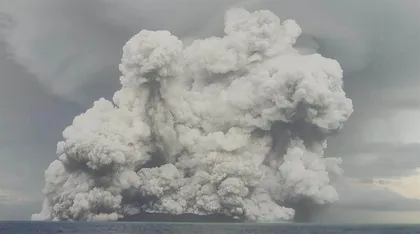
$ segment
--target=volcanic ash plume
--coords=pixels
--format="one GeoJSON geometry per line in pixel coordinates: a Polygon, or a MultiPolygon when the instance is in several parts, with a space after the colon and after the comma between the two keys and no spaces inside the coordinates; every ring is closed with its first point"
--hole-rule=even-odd
{"type": "Polygon", "coordinates": [[[33,220],[116,220],[122,217],[142,212],[153,212],[177,215],[187,213],[202,215],[211,214],[222,214],[258,222],[293,220],[294,208],[304,201],[322,205],[338,200],[338,195],[330,181],[340,174],[340,158],[323,158],[327,137],[337,132],[353,112],[351,100],[346,97],[342,87],[342,70],[337,62],[317,54],[301,55],[293,46],[302,30],[292,19],[281,22],[271,11],[248,12],[243,9],[230,9],[225,16],[225,36],[197,40],[187,45],[167,31],[142,31],[130,39],[124,47],[120,67],[122,88],[114,94],[113,102],[103,99],[96,101],[92,108],[74,119],[74,123],[63,131],[63,140],[57,144],[58,160],[52,162],[46,172],[45,199],[42,211],[32,216],[33,220]]]}

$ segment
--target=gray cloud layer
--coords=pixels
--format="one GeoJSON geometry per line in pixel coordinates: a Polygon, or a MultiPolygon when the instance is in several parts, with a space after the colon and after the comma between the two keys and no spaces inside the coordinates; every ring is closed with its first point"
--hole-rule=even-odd
{"type": "MultiPolygon", "coordinates": [[[[109,98],[118,87],[118,72],[117,67],[125,41],[141,29],[167,29],[182,38],[199,37],[220,33],[222,29],[222,16],[228,5],[239,4],[239,1],[199,1],[187,0],[171,1],[97,0],[85,1],[41,0],[34,3],[21,0],[5,0],[0,3],[0,8],[15,21],[13,31],[2,29],[8,40],[0,45],[0,153],[0,189],[18,191],[22,194],[29,192],[39,193],[43,180],[43,171],[55,157],[55,147],[63,128],[71,122],[72,118],[101,96],[109,98]]],[[[245,3],[250,9],[268,8],[283,19],[291,18],[297,21],[305,33],[302,45],[317,49],[324,55],[337,59],[345,71],[345,91],[353,101],[356,111],[339,136],[331,140],[327,154],[344,157],[344,166],[347,176],[369,177],[401,175],[410,171],[418,161],[415,156],[418,146],[411,143],[375,143],[363,133],[379,120],[390,118],[398,111],[418,111],[420,48],[417,44],[420,40],[420,6],[417,0],[407,0],[403,2],[388,0],[364,1],[360,0],[348,1],[319,0],[269,1],[249,1],[245,3]],[[379,159],[368,165],[360,166],[359,159],[366,160],[360,153],[377,155],[379,159]]],[[[403,126],[416,123],[402,120],[393,126],[396,132],[403,126]]],[[[14,217],[27,218],[31,212],[20,206],[21,212],[14,217]]],[[[361,199],[355,197],[350,200],[356,203],[361,199]]],[[[8,18],[2,18],[1,22],[8,22],[8,18]]],[[[2,212],[0,218],[8,218],[2,212]]]]}

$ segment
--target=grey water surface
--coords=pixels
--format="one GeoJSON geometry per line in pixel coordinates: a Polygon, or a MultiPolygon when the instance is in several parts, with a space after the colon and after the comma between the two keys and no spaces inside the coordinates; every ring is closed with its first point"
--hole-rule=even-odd
{"type": "Polygon", "coordinates": [[[409,234],[420,233],[420,225],[329,225],[275,224],[246,224],[234,223],[230,224],[208,223],[191,223],[135,222],[0,222],[0,234],[20,234],[35,233],[50,234],[55,233],[70,234],[214,234],[311,234],[396,234],[400,233],[409,234]]]}

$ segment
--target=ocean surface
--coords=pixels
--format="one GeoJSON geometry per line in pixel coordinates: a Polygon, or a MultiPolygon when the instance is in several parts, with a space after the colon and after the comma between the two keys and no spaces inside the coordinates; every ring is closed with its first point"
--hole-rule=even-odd
{"type": "Polygon", "coordinates": [[[316,225],[284,224],[221,224],[199,223],[152,223],[130,222],[106,222],[98,223],[76,222],[0,222],[0,234],[21,234],[32,233],[53,234],[51,233],[72,234],[337,234],[409,234],[420,233],[420,225],[316,225]]]}

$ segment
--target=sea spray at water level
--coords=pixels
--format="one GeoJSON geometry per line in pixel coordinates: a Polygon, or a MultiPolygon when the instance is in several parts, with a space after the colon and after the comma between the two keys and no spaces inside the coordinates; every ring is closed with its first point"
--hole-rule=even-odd
{"type": "Polygon", "coordinates": [[[32,216],[32,220],[116,220],[125,216],[146,212],[164,213],[174,215],[189,213],[200,215],[222,214],[257,222],[267,222],[293,219],[296,207],[302,202],[322,205],[337,201],[338,194],[330,182],[341,173],[341,158],[323,158],[327,138],[340,130],[353,111],[351,100],[346,97],[342,87],[342,71],[337,61],[314,54],[301,54],[293,46],[302,31],[293,20],[282,21],[268,10],[249,12],[243,9],[231,9],[226,12],[224,37],[212,37],[194,41],[187,45],[167,31],[142,31],[130,39],[124,47],[120,67],[122,88],[116,92],[112,102],[101,98],[88,110],[74,119],[73,124],[63,131],[63,140],[57,144],[58,160],[53,161],[45,173],[44,204],[41,212],[32,216]]]}

